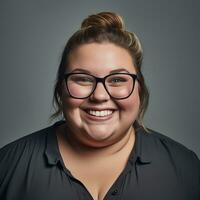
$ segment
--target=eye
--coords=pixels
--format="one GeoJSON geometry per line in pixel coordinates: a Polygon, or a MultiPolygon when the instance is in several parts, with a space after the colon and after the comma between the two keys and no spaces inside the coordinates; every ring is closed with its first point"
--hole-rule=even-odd
{"type": "Polygon", "coordinates": [[[125,78],[121,77],[115,77],[111,79],[111,82],[114,83],[126,82],[127,80],[125,78]]]}
{"type": "Polygon", "coordinates": [[[78,82],[93,82],[93,80],[91,78],[87,77],[75,77],[74,76],[73,81],[78,82]]]}
{"type": "Polygon", "coordinates": [[[113,76],[109,77],[107,81],[109,85],[110,84],[114,84],[117,85],[118,84],[122,84],[128,82],[128,77],[124,76],[113,76]]]}
{"type": "Polygon", "coordinates": [[[83,85],[88,85],[93,84],[94,81],[92,77],[85,75],[73,75],[70,77],[70,81],[76,84],[83,85]]]}
{"type": "Polygon", "coordinates": [[[126,87],[130,84],[132,83],[130,82],[131,78],[130,75],[124,74],[116,74],[118,75],[114,75],[108,76],[106,82],[107,86],[114,87],[126,87]]]}

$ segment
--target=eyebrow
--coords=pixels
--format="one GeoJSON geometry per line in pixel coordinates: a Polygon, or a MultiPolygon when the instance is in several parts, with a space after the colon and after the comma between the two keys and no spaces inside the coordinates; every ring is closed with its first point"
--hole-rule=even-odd
{"type": "MultiPolygon", "coordinates": [[[[124,71],[128,73],[130,73],[127,69],[123,68],[117,68],[119,69],[111,70],[109,74],[120,72],[124,71]]],[[[72,71],[73,72],[78,72],[76,71],[81,72],[85,72],[91,74],[91,72],[85,69],[77,68],[72,71]]]]}

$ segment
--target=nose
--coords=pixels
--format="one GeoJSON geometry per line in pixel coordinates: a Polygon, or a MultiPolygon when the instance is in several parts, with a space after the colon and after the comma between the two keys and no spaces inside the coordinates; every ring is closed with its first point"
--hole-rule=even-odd
{"type": "Polygon", "coordinates": [[[110,96],[104,87],[103,83],[97,83],[96,89],[94,91],[90,97],[90,99],[98,101],[106,101],[110,99],[110,96]]]}

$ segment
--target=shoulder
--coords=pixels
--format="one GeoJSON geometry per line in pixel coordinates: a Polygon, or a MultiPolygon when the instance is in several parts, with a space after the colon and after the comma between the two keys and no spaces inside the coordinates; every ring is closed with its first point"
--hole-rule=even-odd
{"type": "Polygon", "coordinates": [[[185,157],[193,157],[198,158],[196,154],[190,149],[184,145],[177,141],[163,134],[153,130],[149,129],[150,132],[149,133],[150,137],[152,137],[152,141],[153,140],[167,149],[171,152],[173,152],[180,156],[185,157]]]}
{"type": "Polygon", "coordinates": [[[2,155],[3,154],[7,152],[11,153],[12,151],[12,150],[16,153],[17,153],[16,150],[19,151],[21,150],[22,152],[24,149],[25,148],[29,148],[29,149],[37,146],[44,142],[46,135],[49,131],[51,127],[47,127],[47,128],[42,129],[32,133],[29,133],[29,134],[18,139],[12,142],[11,142],[0,148],[0,159],[2,155]]]}
{"type": "Polygon", "coordinates": [[[171,199],[181,196],[186,198],[179,198],[182,199],[199,199],[200,193],[200,162],[198,157],[193,151],[182,144],[167,136],[161,133],[157,132],[153,130],[147,129],[148,131],[141,127],[137,132],[136,140],[137,166],[140,177],[143,184],[144,188],[151,188],[150,190],[157,192],[159,189],[160,193],[159,194],[169,195],[171,199]],[[155,178],[156,177],[155,181],[151,181],[155,178]]]}
{"type": "Polygon", "coordinates": [[[0,199],[7,189],[13,185],[14,185],[15,190],[22,185],[28,180],[28,175],[35,173],[35,169],[41,170],[46,163],[44,153],[45,152],[48,135],[53,132],[54,125],[48,127],[32,133],[18,139],[6,145],[0,149],[0,199]]]}
{"type": "Polygon", "coordinates": [[[18,166],[24,163],[27,163],[33,156],[36,157],[42,154],[45,148],[46,139],[47,133],[51,130],[51,126],[35,132],[27,135],[16,140],[0,148],[0,172],[1,170],[0,177],[0,185],[2,180],[7,176],[5,175],[11,174],[16,168],[18,166]]]}
{"type": "Polygon", "coordinates": [[[152,148],[155,155],[155,156],[160,157],[160,156],[165,157],[167,157],[174,165],[177,169],[178,170],[180,170],[180,173],[185,173],[187,174],[192,173],[196,175],[200,178],[200,161],[198,157],[195,152],[188,148],[182,144],[169,137],[165,135],[150,129],[149,130],[150,132],[144,134],[148,135],[150,143],[152,144],[152,148]]]}

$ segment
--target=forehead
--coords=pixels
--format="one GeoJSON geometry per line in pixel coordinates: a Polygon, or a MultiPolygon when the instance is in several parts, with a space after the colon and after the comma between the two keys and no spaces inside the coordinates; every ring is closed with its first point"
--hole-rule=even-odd
{"type": "Polygon", "coordinates": [[[132,58],[128,51],[125,49],[114,44],[110,43],[92,43],[88,44],[85,44],[80,46],[71,53],[69,57],[69,64],[66,70],[70,72],[71,72],[77,69],[81,69],[86,70],[95,75],[106,75],[112,71],[115,70],[123,69],[131,73],[136,73],[132,58]]]}

